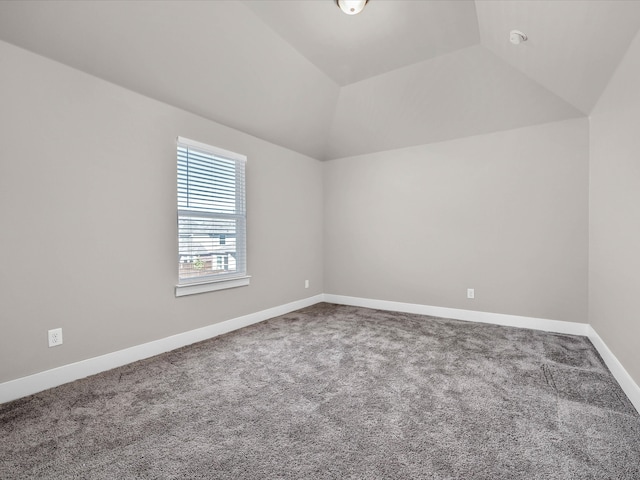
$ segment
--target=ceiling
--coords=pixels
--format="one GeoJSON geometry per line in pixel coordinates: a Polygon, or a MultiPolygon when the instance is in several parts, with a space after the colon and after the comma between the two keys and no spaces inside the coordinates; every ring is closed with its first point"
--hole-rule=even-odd
{"type": "Polygon", "coordinates": [[[130,1],[0,1],[0,39],[137,92],[318,159],[340,158],[589,115],[640,26],[640,1],[610,0],[371,0],[360,15],[344,16],[332,0],[130,1]],[[530,39],[516,47],[508,41],[510,29],[523,30],[530,39]]]}
{"type": "Polygon", "coordinates": [[[415,63],[478,44],[480,40],[474,0],[438,1],[371,0],[371,4],[361,14],[353,16],[343,15],[336,7],[335,1],[245,0],[245,4],[280,36],[339,85],[344,86],[415,63]]]}

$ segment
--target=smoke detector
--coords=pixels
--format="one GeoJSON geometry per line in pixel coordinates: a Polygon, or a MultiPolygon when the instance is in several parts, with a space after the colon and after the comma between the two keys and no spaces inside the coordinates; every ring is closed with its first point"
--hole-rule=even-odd
{"type": "Polygon", "coordinates": [[[520,31],[516,30],[511,30],[509,39],[512,44],[517,45],[523,42],[527,41],[528,38],[526,34],[520,31]]]}

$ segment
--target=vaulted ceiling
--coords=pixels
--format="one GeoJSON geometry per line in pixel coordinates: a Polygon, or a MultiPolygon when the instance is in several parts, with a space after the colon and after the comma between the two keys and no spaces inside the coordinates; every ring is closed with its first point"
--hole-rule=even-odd
{"type": "Polygon", "coordinates": [[[371,0],[361,15],[345,16],[332,0],[219,0],[215,1],[0,1],[0,39],[164,102],[319,159],[339,158],[588,115],[640,27],[640,1],[608,0],[371,0]],[[528,41],[516,46],[509,43],[509,30],[518,29],[528,34],[528,41]]]}

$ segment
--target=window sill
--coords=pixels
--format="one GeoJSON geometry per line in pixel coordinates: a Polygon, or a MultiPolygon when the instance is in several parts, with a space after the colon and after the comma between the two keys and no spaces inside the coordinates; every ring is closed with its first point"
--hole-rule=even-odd
{"type": "Polygon", "coordinates": [[[196,294],[220,290],[245,286],[249,286],[251,276],[245,276],[243,277],[237,277],[229,279],[223,279],[198,283],[176,285],[175,292],[176,297],[196,294]]]}

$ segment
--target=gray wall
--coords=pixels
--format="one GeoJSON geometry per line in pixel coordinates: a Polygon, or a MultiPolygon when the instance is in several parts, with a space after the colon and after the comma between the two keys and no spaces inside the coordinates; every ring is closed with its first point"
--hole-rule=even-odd
{"type": "Polygon", "coordinates": [[[415,147],[330,161],[325,163],[325,293],[579,322],[587,322],[588,196],[588,120],[577,119],[415,147]],[[466,288],[475,288],[476,299],[466,299],[466,288]]]}
{"type": "Polygon", "coordinates": [[[0,382],[5,381],[322,293],[322,166],[320,162],[139,95],[9,45],[0,42],[0,216],[2,223],[0,254],[0,382]],[[178,298],[173,295],[177,278],[176,173],[175,137],[180,135],[247,155],[248,270],[253,277],[249,287],[178,298]],[[54,348],[47,348],[47,329],[63,327],[64,345],[54,348]],[[311,280],[311,289],[304,289],[304,279],[311,280]]]}
{"type": "Polygon", "coordinates": [[[590,227],[589,318],[592,325],[630,374],[636,383],[640,385],[640,316],[638,305],[640,278],[640,123],[640,35],[637,35],[598,103],[590,119],[591,132],[590,141],[590,227]]]}

